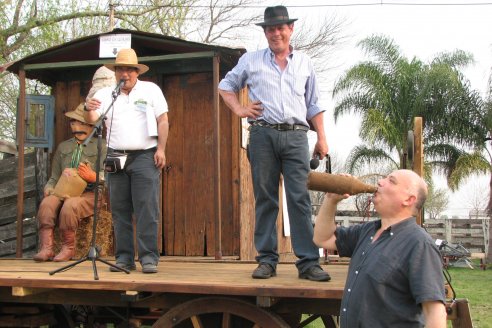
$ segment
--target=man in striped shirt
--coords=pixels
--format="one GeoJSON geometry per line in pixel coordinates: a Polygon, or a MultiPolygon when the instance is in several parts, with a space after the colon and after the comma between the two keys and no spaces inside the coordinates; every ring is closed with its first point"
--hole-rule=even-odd
{"type": "Polygon", "coordinates": [[[322,159],[329,152],[323,124],[323,110],[318,107],[319,91],[312,63],[308,56],[294,50],[290,43],[296,19],[290,19],[286,7],[282,6],[266,7],[263,22],[256,24],[263,27],[269,48],[258,51],[245,53],[236,65],[219,84],[219,92],[227,106],[237,115],[243,118],[247,117],[251,125],[248,151],[252,170],[254,192],[256,204],[255,245],[258,254],[256,259],[259,264],[251,276],[257,279],[265,279],[275,276],[278,260],[276,222],[279,209],[279,180],[282,173],[285,186],[293,249],[298,259],[296,263],[300,278],[318,281],[327,281],[331,278],[319,265],[319,251],[312,241],[313,231],[311,220],[311,203],[306,185],[309,168],[309,150],[307,136],[310,121],[317,134],[317,142],[313,151],[322,159]],[[250,103],[241,105],[237,93],[244,87],[248,88],[250,103]]]}

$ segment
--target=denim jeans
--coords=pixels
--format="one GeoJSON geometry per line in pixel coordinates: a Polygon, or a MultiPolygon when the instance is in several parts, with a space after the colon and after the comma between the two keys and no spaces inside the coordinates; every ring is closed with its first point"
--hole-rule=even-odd
{"type": "Polygon", "coordinates": [[[135,253],[132,214],[135,213],[136,225],[136,232],[138,248],[138,258],[142,265],[149,263],[158,265],[159,255],[157,240],[158,230],[160,171],[154,164],[154,152],[149,151],[143,153],[129,154],[126,161],[125,169],[121,172],[108,174],[108,180],[110,191],[110,198],[115,236],[115,256],[118,263],[133,264],[135,253]]]}
{"type": "Polygon", "coordinates": [[[313,228],[311,220],[311,203],[307,187],[307,177],[309,170],[309,151],[307,133],[301,130],[285,131],[279,131],[272,128],[256,126],[251,126],[250,133],[249,153],[252,173],[256,210],[256,215],[254,241],[258,254],[256,258],[257,262],[270,264],[275,268],[278,262],[277,233],[276,221],[279,209],[279,184],[280,174],[282,174],[286,192],[287,205],[290,223],[292,247],[297,258],[296,265],[299,271],[303,272],[310,267],[319,263],[319,251],[313,242],[313,228]]]}

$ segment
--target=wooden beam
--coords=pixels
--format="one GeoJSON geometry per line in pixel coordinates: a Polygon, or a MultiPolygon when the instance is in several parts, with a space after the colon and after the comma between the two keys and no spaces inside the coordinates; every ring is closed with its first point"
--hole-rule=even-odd
{"type": "Polygon", "coordinates": [[[422,177],[424,174],[424,163],[423,130],[423,126],[422,117],[415,117],[414,120],[414,153],[414,161],[413,170],[422,177]]]}
{"type": "Polygon", "coordinates": [[[220,155],[221,151],[220,140],[220,104],[220,98],[218,90],[220,66],[220,55],[217,53],[213,58],[213,116],[214,114],[213,120],[215,128],[213,137],[215,149],[214,150],[214,167],[215,171],[214,178],[215,202],[215,259],[218,260],[222,259],[221,238],[221,228],[222,230],[221,222],[222,218],[221,185],[221,176],[220,155]]]}
{"type": "Polygon", "coordinates": [[[20,90],[18,106],[17,138],[18,146],[18,171],[17,204],[17,210],[16,245],[16,257],[21,259],[23,252],[23,224],[24,202],[24,146],[25,124],[26,93],[26,78],[25,71],[22,67],[19,72],[19,78],[20,90]]]}
{"type": "Polygon", "coordinates": [[[278,303],[279,299],[275,297],[263,296],[257,296],[256,299],[256,305],[263,308],[268,308],[278,303]]]}
{"type": "MultiPolygon", "coordinates": [[[[110,59],[101,59],[97,60],[78,61],[66,62],[44,63],[32,64],[28,64],[24,65],[24,71],[65,68],[69,68],[92,66],[98,66],[107,63],[110,59]]],[[[207,51],[203,52],[199,52],[182,54],[178,54],[155,56],[138,57],[139,62],[148,63],[154,62],[173,61],[187,59],[191,59],[210,58],[214,57],[216,53],[212,51],[207,51]]]]}
{"type": "Polygon", "coordinates": [[[452,321],[452,328],[473,328],[473,325],[470,312],[468,301],[467,299],[456,299],[454,303],[452,304],[453,308],[453,312],[448,315],[448,320],[452,321]]]}

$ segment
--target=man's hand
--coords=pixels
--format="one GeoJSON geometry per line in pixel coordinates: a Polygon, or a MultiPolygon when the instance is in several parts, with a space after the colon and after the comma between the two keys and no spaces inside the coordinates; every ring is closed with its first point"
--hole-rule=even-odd
{"type": "Polygon", "coordinates": [[[315,145],[314,149],[313,154],[318,154],[320,158],[318,159],[323,160],[327,153],[328,155],[329,149],[328,145],[325,138],[321,139],[318,139],[315,145]]]}
{"type": "Polygon", "coordinates": [[[240,102],[236,93],[219,89],[219,93],[224,101],[227,107],[233,112],[241,118],[246,118],[256,119],[262,114],[263,108],[260,101],[257,101],[250,103],[246,106],[242,106],[240,102]]]}
{"type": "Polygon", "coordinates": [[[98,99],[94,98],[91,98],[86,100],[85,107],[86,111],[93,111],[99,109],[101,103],[98,99]]]}
{"type": "Polygon", "coordinates": [[[54,189],[51,187],[46,187],[44,190],[44,196],[46,197],[53,194],[54,193],[54,189]]]}
{"type": "Polygon", "coordinates": [[[340,201],[349,197],[351,196],[348,194],[341,195],[333,193],[327,193],[329,192],[325,193],[324,199],[326,202],[330,202],[336,206],[340,201]]]}
{"type": "Polygon", "coordinates": [[[328,154],[329,150],[328,144],[326,139],[324,126],[323,111],[322,113],[318,113],[318,114],[311,118],[311,122],[317,134],[317,141],[315,145],[313,153],[315,154],[319,154],[321,160],[328,154]]]}
{"type": "Polygon", "coordinates": [[[166,163],[166,161],[165,152],[161,149],[158,147],[154,155],[154,161],[157,168],[161,170],[163,169],[166,163]]]}
{"type": "Polygon", "coordinates": [[[92,183],[96,182],[96,172],[92,170],[91,166],[85,163],[81,163],[78,168],[78,172],[79,176],[87,182],[90,183],[92,183]]]}
{"type": "Polygon", "coordinates": [[[240,105],[239,109],[236,114],[242,118],[246,117],[257,120],[256,119],[262,114],[263,110],[263,108],[260,101],[256,101],[256,102],[251,103],[244,107],[240,105]]]}
{"type": "Polygon", "coordinates": [[[94,98],[89,98],[91,99],[87,99],[84,108],[84,117],[87,122],[92,123],[93,123],[97,121],[100,115],[96,110],[100,108],[101,104],[101,103],[98,99],[94,98]]]}

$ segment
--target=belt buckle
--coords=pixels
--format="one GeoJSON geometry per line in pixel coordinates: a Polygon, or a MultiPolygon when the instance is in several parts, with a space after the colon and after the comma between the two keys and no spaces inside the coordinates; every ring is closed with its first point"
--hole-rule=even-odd
{"type": "Polygon", "coordinates": [[[288,131],[293,130],[293,127],[295,126],[286,123],[282,123],[277,125],[277,129],[280,131],[288,131]]]}

